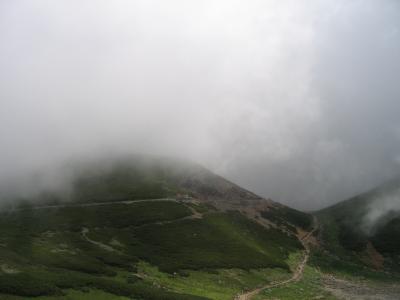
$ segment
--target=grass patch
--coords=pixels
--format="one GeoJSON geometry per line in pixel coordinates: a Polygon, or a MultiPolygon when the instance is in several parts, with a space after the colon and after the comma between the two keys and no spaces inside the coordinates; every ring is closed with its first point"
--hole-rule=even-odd
{"type": "Polygon", "coordinates": [[[256,300],[277,299],[284,300],[314,299],[335,300],[338,299],[333,296],[328,292],[321,288],[321,277],[317,270],[311,267],[306,266],[304,271],[303,278],[297,282],[290,283],[284,286],[268,289],[264,290],[253,299],[256,300]]]}
{"type": "Polygon", "coordinates": [[[171,290],[176,292],[196,295],[206,297],[211,299],[226,300],[231,299],[237,294],[244,290],[250,289],[269,281],[288,279],[291,275],[287,270],[278,268],[272,268],[252,270],[232,269],[216,269],[197,271],[186,271],[175,274],[171,274],[160,272],[158,268],[144,262],[141,262],[138,269],[141,274],[145,274],[145,281],[161,286],[166,287],[171,290]]]}
{"type": "Polygon", "coordinates": [[[281,226],[284,226],[293,231],[296,230],[292,227],[294,226],[303,228],[305,230],[311,230],[313,219],[312,215],[303,212],[287,207],[281,207],[277,208],[271,207],[267,210],[260,213],[262,217],[271,221],[281,226]]]}
{"type": "Polygon", "coordinates": [[[309,264],[321,270],[322,272],[327,273],[335,274],[341,277],[352,279],[356,278],[360,279],[364,279],[381,282],[389,282],[398,283],[400,279],[400,275],[394,273],[390,273],[375,270],[367,267],[356,260],[350,260],[350,258],[345,260],[343,258],[318,250],[314,250],[310,258],[309,264]]]}
{"type": "Polygon", "coordinates": [[[67,289],[81,289],[86,287],[98,289],[104,292],[119,296],[134,297],[134,298],[143,299],[165,300],[169,299],[194,300],[205,300],[206,298],[174,293],[155,287],[147,283],[139,281],[133,284],[118,281],[112,278],[100,277],[69,271],[60,272],[56,270],[32,270],[28,273],[24,273],[9,275],[1,275],[0,284],[0,293],[7,294],[30,297],[45,296],[61,296],[65,294],[62,290],[67,289]]]}
{"type": "MultiPolygon", "coordinates": [[[[204,215],[202,219],[181,219],[191,214],[190,209],[179,203],[173,202],[157,201],[128,204],[117,204],[87,207],[72,207],[56,209],[28,210],[4,214],[0,220],[0,263],[8,265],[19,272],[11,275],[0,271],[0,299],[5,295],[11,295],[23,297],[65,297],[88,290],[92,293],[110,294],[121,297],[129,297],[137,299],[205,299],[209,297],[215,299],[226,299],[224,295],[232,296],[242,289],[254,286],[272,278],[289,275],[290,266],[290,253],[303,248],[296,238],[276,229],[267,229],[238,213],[212,213],[204,215]],[[147,266],[144,271],[150,275],[145,280],[140,280],[132,274],[144,265],[135,266],[140,258],[156,267],[147,266]],[[88,239],[110,246],[111,250],[92,243],[84,238],[81,231],[83,227],[88,228],[88,239]],[[131,274],[122,281],[118,274],[131,274]]],[[[195,209],[207,211],[211,208],[201,206],[195,209]]]]}
{"type": "Polygon", "coordinates": [[[68,207],[41,209],[27,209],[22,211],[5,213],[1,214],[0,225],[0,230],[8,235],[12,234],[24,237],[28,234],[60,230],[80,231],[82,227],[101,227],[122,228],[130,226],[139,226],[147,223],[173,220],[187,216],[191,214],[190,210],[182,204],[171,201],[150,201],[127,204],[120,204],[104,205],[84,207],[68,207]]]}
{"type": "MultiPolygon", "coordinates": [[[[90,300],[94,299],[99,300],[128,300],[132,298],[122,296],[118,296],[96,289],[85,288],[87,289],[76,290],[70,289],[64,291],[64,295],[50,296],[40,296],[33,298],[36,300],[90,300]]],[[[0,295],[0,299],[5,300],[23,300],[27,298],[19,296],[11,295],[0,295]]]]}
{"type": "Polygon", "coordinates": [[[130,252],[158,267],[163,271],[171,273],[183,269],[197,270],[207,268],[237,268],[248,269],[274,267],[289,269],[285,261],[290,253],[303,248],[297,239],[275,229],[267,229],[237,213],[228,214],[215,214],[207,215],[203,219],[189,220],[163,225],[151,225],[136,229],[132,231],[130,240],[122,236],[118,238],[129,246],[130,252]]]}

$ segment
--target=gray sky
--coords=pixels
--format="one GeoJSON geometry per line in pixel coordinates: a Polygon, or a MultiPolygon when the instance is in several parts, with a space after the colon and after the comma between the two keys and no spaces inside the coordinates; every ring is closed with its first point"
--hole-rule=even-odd
{"type": "Polygon", "coordinates": [[[397,0],[245,1],[180,1],[38,0],[34,1],[0,0],[0,183],[8,184],[10,179],[37,169],[47,168],[71,157],[116,152],[145,152],[189,158],[200,163],[261,195],[299,208],[314,209],[322,207],[372,187],[400,172],[400,4],[397,0]]]}

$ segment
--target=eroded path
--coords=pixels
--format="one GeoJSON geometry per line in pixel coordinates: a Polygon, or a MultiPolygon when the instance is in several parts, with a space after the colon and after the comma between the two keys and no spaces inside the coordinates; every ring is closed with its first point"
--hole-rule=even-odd
{"type": "Polygon", "coordinates": [[[304,269],[309,259],[310,251],[309,240],[312,235],[318,228],[318,223],[315,217],[314,219],[314,225],[312,230],[306,234],[301,238],[299,240],[305,248],[304,256],[302,260],[296,268],[291,278],[287,279],[287,280],[270,283],[258,288],[249,291],[242,294],[236,296],[234,300],[249,300],[251,299],[262,291],[268,289],[282,286],[300,280],[304,272],[304,269]]]}
{"type": "Polygon", "coordinates": [[[90,243],[91,243],[103,249],[104,250],[112,252],[120,252],[109,245],[93,240],[92,239],[88,237],[89,229],[85,227],[83,227],[81,233],[83,238],[90,243]]]}

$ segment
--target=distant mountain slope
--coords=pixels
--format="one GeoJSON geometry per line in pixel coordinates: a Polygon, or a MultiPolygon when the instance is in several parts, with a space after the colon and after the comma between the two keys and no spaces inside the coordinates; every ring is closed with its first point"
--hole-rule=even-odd
{"type": "Polygon", "coordinates": [[[399,268],[400,242],[399,243],[400,231],[400,178],[387,183],[377,188],[365,193],[359,195],[317,212],[320,221],[323,229],[321,233],[321,238],[326,248],[331,252],[342,257],[346,257],[352,260],[379,268],[386,267],[397,269],[399,268]]]}
{"type": "Polygon", "coordinates": [[[10,208],[31,203],[35,205],[43,205],[67,203],[91,203],[165,198],[172,197],[194,199],[209,204],[222,211],[237,210],[248,216],[272,225],[285,226],[288,230],[295,231],[295,227],[308,228],[312,222],[311,216],[275,202],[269,199],[265,199],[235,184],[197,164],[182,160],[147,156],[131,156],[70,162],[64,169],[66,181],[65,188],[57,192],[51,189],[45,190],[38,194],[10,200],[8,208],[10,208]]]}
{"type": "Polygon", "coordinates": [[[125,296],[140,299],[228,299],[243,290],[254,287],[270,279],[263,274],[276,274],[281,277],[289,276],[291,256],[304,249],[297,237],[297,228],[308,229],[311,223],[311,216],[258,196],[197,165],[177,160],[142,157],[131,159],[124,158],[105,161],[80,162],[73,165],[71,183],[67,194],[46,191],[33,197],[27,197],[17,206],[8,206],[0,214],[0,298],[12,295],[23,297],[43,296],[50,297],[66,297],[84,290],[91,294],[101,293],[110,297],[125,296]],[[230,282],[230,289],[213,293],[200,285],[213,286],[212,279],[218,274],[230,282]],[[177,282],[187,282],[183,287],[177,289],[177,282]]]}
{"type": "Polygon", "coordinates": [[[65,173],[65,187],[59,194],[50,188],[44,190],[38,195],[34,196],[30,195],[19,200],[32,201],[39,203],[54,203],[62,201],[75,202],[96,202],[162,198],[176,196],[177,194],[189,196],[216,204],[220,201],[230,205],[242,204],[250,200],[258,200],[262,198],[213,173],[199,165],[187,161],[169,158],[163,158],[147,156],[127,156],[123,157],[114,157],[106,159],[95,159],[84,161],[73,161],[61,168],[61,172],[65,173]]]}

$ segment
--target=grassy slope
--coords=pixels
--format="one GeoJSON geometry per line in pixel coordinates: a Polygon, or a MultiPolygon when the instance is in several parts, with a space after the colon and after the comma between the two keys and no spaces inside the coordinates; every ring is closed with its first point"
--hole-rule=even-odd
{"type": "Polygon", "coordinates": [[[142,252],[143,258],[160,267],[163,271],[172,272],[178,269],[227,268],[233,268],[238,267],[243,269],[269,267],[275,267],[288,268],[284,261],[290,252],[301,248],[299,242],[274,229],[268,230],[236,213],[227,214],[213,214],[200,220],[189,220],[162,226],[156,225],[148,226],[135,230],[134,235],[143,243],[136,248],[142,252]]]}
{"type": "Polygon", "coordinates": [[[274,268],[252,269],[248,271],[236,268],[232,269],[212,269],[192,271],[187,271],[181,276],[173,276],[159,271],[158,268],[150,266],[146,263],[140,263],[140,271],[147,275],[149,280],[162,286],[166,286],[170,289],[177,292],[197,295],[213,299],[224,300],[232,299],[238,294],[244,290],[252,289],[256,286],[265,284],[265,282],[277,280],[283,280],[288,278],[292,275],[286,269],[274,268]]]}
{"type": "MultiPolygon", "coordinates": [[[[290,255],[299,251],[302,247],[295,237],[272,228],[268,230],[235,212],[217,212],[208,204],[195,205],[170,202],[154,202],[86,207],[72,207],[35,210],[26,203],[31,200],[44,204],[56,204],[67,200],[74,203],[101,202],[172,197],[178,193],[187,194],[212,203],[221,202],[247,205],[259,197],[231,183],[199,166],[175,160],[142,159],[131,161],[117,159],[110,162],[86,162],[74,167],[74,177],[69,195],[59,195],[49,192],[24,200],[21,206],[24,210],[2,215],[0,219],[0,291],[20,295],[49,295],[42,299],[84,299],[92,297],[102,297],[106,299],[118,295],[122,297],[135,295],[137,299],[198,299],[194,296],[216,299],[229,299],[242,290],[249,289],[271,280],[289,276],[290,255]],[[192,208],[205,215],[202,219],[187,219],[192,208]],[[99,244],[92,244],[81,235],[83,227],[88,230],[85,236],[99,244]],[[140,273],[143,278],[138,278],[135,273],[140,273]],[[170,295],[167,291],[178,293],[170,295]]],[[[262,216],[284,228],[294,231],[294,226],[309,228],[310,216],[279,205],[262,216]]],[[[13,299],[19,296],[7,296],[13,299]]]]}
{"type": "Polygon", "coordinates": [[[366,251],[367,243],[371,242],[378,251],[386,257],[385,266],[393,270],[399,269],[399,262],[396,258],[400,253],[400,244],[396,238],[400,233],[400,218],[396,217],[382,226],[378,224],[369,235],[364,229],[364,219],[372,202],[378,201],[381,196],[394,191],[400,186],[400,181],[392,181],[381,187],[339,203],[333,206],[317,212],[321,225],[321,238],[324,247],[331,255],[320,253],[314,256],[314,263],[320,265],[328,270],[337,269],[346,274],[357,274],[377,279],[385,277],[373,270],[368,269],[368,257],[366,261],[366,251]]]}
{"type": "Polygon", "coordinates": [[[293,226],[299,227],[305,230],[311,230],[313,223],[313,219],[312,215],[287,207],[281,206],[273,207],[266,211],[261,212],[261,216],[281,226],[287,227],[287,229],[293,231],[297,231],[293,226]]]}
{"type": "Polygon", "coordinates": [[[132,284],[112,280],[118,269],[130,270],[132,265],[139,260],[134,253],[110,252],[84,240],[80,232],[80,226],[87,226],[91,228],[99,226],[110,226],[118,229],[124,226],[135,226],[149,222],[174,219],[189,215],[188,209],[176,203],[153,202],[144,204],[121,205],[90,207],[85,208],[81,214],[81,208],[71,208],[36,210],[29,210],[3,215],[1,219],[1,266],[18,272],[3,272],[0,276],[0,291],[10,294],[15,294],[23,296],[35,296],[51,294],[62,294],[61,289],[69,288],[94,287],[113,294],[125,296],[138,295],[150,299],[159,299],[163,298],[178,299],[180,295],[170,295],[164,291],[155,289],[139,281],[132,284]],[[130,210],[130,214],[122,214],[130,210]],[[122,223],[121,215],[125,216],[122,223]]]}
{"type": "Polygon", "coordinates": [[[71,163],[62,168],[60,178],[65,178],[66,183],[61,191],[56,192],[52,189],[43,190],[39,193],[22,196],[3,195],[0,190],[1,205],[9,209],[16,207],[22,207],[27,203],[32,202],[42,205],[77,202],[103,202],[174,197],[178,194],[189,195],[207,202],[216,204],[221,203],[218,207],[231,208],[234,203],[240,205],[263,199],[258,196],[217,175],[198,165],[185,161],[172,159],[149,157],[145,156],[141,157],[116,157],[103,160],[93,160],[71,163]]]}
{"type": "Polygon", "coordinates": [[[319,272],[314,268],[306,266],[304,273],[303,278],[297,282],[294,282],[287,285],[271,289],[267,289],[263,291],[253,299],[256,300],[273,299],[288,300],[311,299],[316,299],[333,300],[338,299],[323,289],[322,285],[321,276],[319,272]]]}
{"type": "MultiPolygon", "coordinates": [[[[299,250],[301,246],[296,239],[276,230],[268,230],[236,213],[212,213],[201,219],[186,220],[182,218],[191,214],[187,207],[179,203],[158,201],[129,204],[116,204],[103,206],[32,210],[28,209],[12,213],[4,213],[0,220],[0,262],[3,272],[0,272],[0,289],[2,293],[24,296],[57,295],[79,293],[67,289],[89,288],[90,293],[103,293],[104,298],[107,294],[141,297],[147,299],[196,299],[195,296],[173,294],[160,287],[153,287],[153,280],[140,280],[133,275],[142,261],[146,261],[159,268],[157,276],[163,276],[173,281],[172,272],[179,272],[178,282],[188,275],[181,270],[192,270],[192,276],[204,278],[204,274],[214,269],[223,269],[242,268],[237,278],[246,277],[241,273],[251,269],[279,267],[284,274],[288,266],[285,262],[290,252],[299,250]],[[91,243],[84,239],[81,233],[82,226],[89,229],[88,237],[112,247],[116,250],[111,252],[91,243]],[[121,280],[120,273],[127,275],[121,280]]],[[[192,291],[170,288],[180,293],[192,291]]],[[[200,210],[204,212],[207,208],[201,206],[200,210]]],[[[169,288],[173,284],[164,284],[169,288]]]]}

